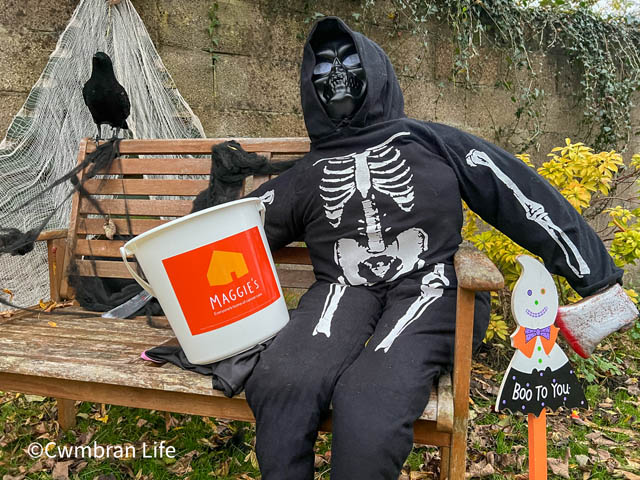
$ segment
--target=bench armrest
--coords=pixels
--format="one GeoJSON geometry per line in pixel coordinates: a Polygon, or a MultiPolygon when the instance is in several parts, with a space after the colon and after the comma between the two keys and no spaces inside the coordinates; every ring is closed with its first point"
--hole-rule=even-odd
{"type": "Polygon", "coordinates": [[[64,229],[41,232],[36,241],[47,241],[50,296],[51,300],[61,301],[61,284],[64,271],[64,261],[66,253],[66,242],[68,230],[64,229]]]}
{"type": "Polygon", "coordinates": [[[57,239],[61,239],[66,238],[68,234],[68,230],[65,229],[53,230],[41,232],[35,241],[45,241],[57,239]]]}
{"type": "MultiPolygon", "coordinates": [[[[458,281],[453,376],[453,407],[452,444],[450,454],[450,465],[465,465],[466,451],[466,438],[469,402],[470,376],[472,364],[472,351],[475,295],[475,291],[497,290],[503,287],[504,279],[493,263],[481,252],[473,248],[461,247],[454,257],[454,265],[458,281]]],[[[454,474],[464,476],[464,470],[454,474]]]]}
{"type": "Polygon", "coordinates": [[[483,252],[471,247],[461,247],[454,257],[454,265],[459,287],[469,290],[476,291],[493,291],[498,290],[504,287],[504,280],[502,275],[495,265],[483,252]]]}

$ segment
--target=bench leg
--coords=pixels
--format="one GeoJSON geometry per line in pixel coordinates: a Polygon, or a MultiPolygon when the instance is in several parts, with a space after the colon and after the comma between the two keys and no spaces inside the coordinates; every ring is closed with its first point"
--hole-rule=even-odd
{"type": "Polygon", "coordinates": [[[441,460],[440,465],[440,480],[449,480],[449,471],[450,451],[450,447],[440,447],[440,456],[441,460]]]}
{"type": "Polygon", "coordinates": [[[464,480],[466,471],[467,425],[469,404],[470,374],[472,366],[472,346],[474,315],[475,292],[459,286],[457,296],[456,325],[454,360],[453,391],[454,397],[454,410],[453,429],[451,437],[449,472],[449,480],[464,480]]]}
{"type": "Polygon", "coordinates": [[[440,480],[449,480],[449,457],[451,450],[449,447],[440,447],[440,480]]]}
{"type": "Polygon", "coordinates": [[[58,413],[58,422],[62,430],[68,430],[76,425],[76,414],[75,401],[67,399],[60,398],[56,398],[58,413]]]}
{"type": "Polygon", "coordinates": [[[467,445],[466,426],[466,421],[463,425],[458,426],[460,430],[464,429],[465,430],[456,432],[454,427],[454,431],[452,435],[452,445],[450,455],[449,473],[450,472],[449,480],[464,480],[466,471],[466,449],[467,445]]]}

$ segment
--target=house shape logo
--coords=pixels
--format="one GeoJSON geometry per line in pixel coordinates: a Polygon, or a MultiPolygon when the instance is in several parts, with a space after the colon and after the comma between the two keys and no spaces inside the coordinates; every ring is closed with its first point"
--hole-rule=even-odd
{"type": "Polygon", "coordinates": [[[243,254],[238,252],[233,252],[216,250],[212,253],[211,258],[207,272],[207,279],[210,286],[217,286],[226,285],[248,274],[248,268],[243,254]]]}

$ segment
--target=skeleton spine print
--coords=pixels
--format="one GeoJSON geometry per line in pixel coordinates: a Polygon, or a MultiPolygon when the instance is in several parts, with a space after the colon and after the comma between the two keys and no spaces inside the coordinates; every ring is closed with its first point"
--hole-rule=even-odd
{"type": "Polygon", "coordinates": [[[385,212],[380,212],[376,200],[376,194],[391,198],[402,212],[409,213],[414,207],[414,189],[411,169],[399,148],[392,143],[398,138],[408,136],[410,132],[402,131],[392,135],[384,141],[361,152],[354,152],[347,155],[320,159],[313,163],[323,167],[320,185],[320,196],[324,203],[325,216],[332,227],[337,228],[342,223],[345,206],[351,200],[359,202],[363,218],[358,219],[358,238],[344,238],[337,241],[334,247],[334,260],[344,273],[339,281],[353,285],[361,285],[394,280],[403,274],[425,265],[418,256],[427,250],[428,234],[419,228],[411,228],[400,233],[390,242],[385,241],[381,218],[385,212]]]}

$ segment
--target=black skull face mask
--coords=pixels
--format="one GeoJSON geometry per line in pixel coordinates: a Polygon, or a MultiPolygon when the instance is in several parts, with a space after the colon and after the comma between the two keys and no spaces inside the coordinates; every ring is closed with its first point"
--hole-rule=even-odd
{"type": "Polygon", "coordinates": [[[317,94],[327,113],[332,120],[339,121],[352,116],[362,104],[366,91],[366,74],[355,46],[351,37],[345,34],[318,43],[314,48],[316,60],[312,78],[317,94]]]}

